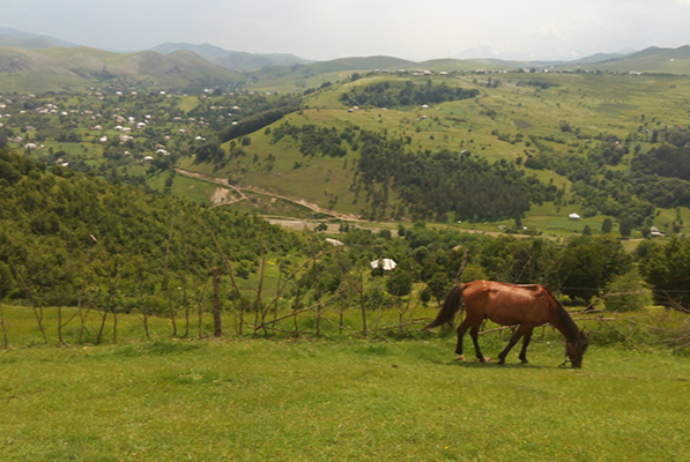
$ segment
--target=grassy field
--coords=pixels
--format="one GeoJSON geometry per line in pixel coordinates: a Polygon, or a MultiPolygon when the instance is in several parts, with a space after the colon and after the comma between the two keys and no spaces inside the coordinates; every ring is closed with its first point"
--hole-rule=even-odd
{"type": "MultiPolygon", "coordinates": [[[[558,154],[586,155],[593,140],[601,134],[613,134],[623,139],[645,125],[650,129],[688,125],[687,105],[690,80],[681,76],[651,76],[576,74],[513,74],[402,77],[391,74],[372,75],[310,94],[305,102],[310,108],[277,122],[272,128],[286,121],[294,125],[313,124],[319,127],[336,127],[339,131],[350,125],[376,131],[386,130],[389,137],[411,137],[410,151],[469,150],[472,154],[494,162],[502,159],[511,162],[546,149],[558,154]],[[422,107],[386,108],[365,108],[349,113],[339,100],[339,95],[351,88],[385,80],[410,80],[422,84],[430,79],[437,85],[442,83],[480,91],[477,98],[422,107]],[[559,127],[565,120],[572,128],[572,132],[562,132],[559,127]],[[501,80],[496,88],[486,85],[489,78],[501,80]],[[545,89],[528,84],[535,81],[551,85],[545,89]],[[536,146],[530,137],[538,137],[540,146],[536,146]]],[[[306,157],[299,152],[299,145],[288,138],[272,145],[270,135],[261,130],[251,135],[251,145],[243,147],[248,156],[231,161],[225,168],[214,173],[211,166],[183,161],[183,168],[223,177],[232,177],[241,186],[258,186],[272,193],[302,197],[321,206],[343,213],[360,214],[367,206],[362,198],[355,202],[355,193],[349,189],[355,174],[353,167],[359,154],[350,150],[344,158],[306,157]],[[276,159],[269,172],[266,157],[271,153],[276,159]]],[[[522,220],[526,226],[560,238],[581,231],[588,223],[596,235],[605,217],[601,215],[574,224],[567,221],[568,214],[575,212],[582,215],[581,204],[571,204],[559,208],[551,204],[533,206],[522,220]]],[[[525,169],[526,174],[565,189],[565,202],[570,204],[572,197],[570,180],[552,171],[525,169]]],[[[675,219],[675,210],[662,210],[654,223],[659,228],[675,219]]],[[[473,229],[495,230],[500,223],[471,223],[473,229]]],[[[628,169],[633,156],[632,149],[615,169],[628,169]]],[[[639,143],[643,152],[653,146],[640,138],[639,143]]],[[[681,214],[687,224],[690,210],[682,208],[681,214]]],[[[394,192],[388,201],[393,205],[397,204],[394,192]]]]}
{"type": "MultiPolygon", "coordinates": [[[[516,351],[508,357],[508,366],[454,361],[454,335],[419,334],[403,337],[388,336],[365,339],[349,334],[276,339],[226,337],[219,340],[170,340],[166,320],[152,319],[153,341],[142,340],[141,328],[134,316],[121,316],[122,335],[117,345],[21,346],[0,353],[1,458],[7,461],[226,460],[249,461],[273,459],[295,461],[340,460],[488,460],[505,461],[564,460],[690,460],[690,445],[686,437],[690,364],[684,357],[630,343],[607,346],[595,341],[588,350],[581,371],[558,367],[564,357],[562,338],[549,330],[535,334],[527,366],[517,365],[516,351]]],[[[29,308],[6,308],[9,324],[25,340],[31,337],[29,308]]],[[[484,353],[494,357],[507,340],[507,331],[480,336],[484,353]]]]}

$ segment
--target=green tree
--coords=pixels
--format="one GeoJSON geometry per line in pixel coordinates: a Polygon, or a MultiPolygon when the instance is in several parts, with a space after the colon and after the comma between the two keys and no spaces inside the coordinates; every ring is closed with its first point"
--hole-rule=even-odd
{"type": "Polygon", "coordinates": [[[557,254],[555,268],[557,268],[557,274],[553,275],[560,283],[563,293],[573,298],[588,299],[595,296],[617,276],[630,270],[632,262],[630,255],[623,249],[622,245],[618,240],[605,236],[598,237],[582,236],[571,239],[566,247],[557,254]]]}
{"type": "Polygon", "coordinates": [[[605,234],[607,234],[611,232],[613,228],[613,223],[611,219],[609,218],[605,218],[602,224],[601,228],[601,232],[605,234]]]}
{"type": "Polygon", "coordinates": [[[613,279],[608,288],[610,294],[605,299],[605,305],[607,310],[616,311],[639,311],[652,304],[652,293],[646,288],[644,280],[635,265],[630,272],[619,275],[613,279]]]}
{"type": "Polygon", "coordinates": [[[398,296],[405,296],[410,294],[412,286],[412,278],[409,270],[406,270],[399,265],[391,274],[386,283],[386,289],[391,295],[398,296]]]}
{"type": "Polygon", "coordinates": [[[640,271],[647,282],[654,288],[655,302],[668,306],[673,300],[687,307],[690,307],[690,295],[687,291],[690,286],[690,240],[676,237],[672,237],[665,245],[654,245],[648,248],[645,255],[640,261],[640,271]]]}
{"type": "Polygon", "coordinates": [[[633,229],[634,224],[633,220],[627,217],[625,217],[620,220],[619,226],[619,230],[622,237],[630,237],[631,234],[633,229]]]}

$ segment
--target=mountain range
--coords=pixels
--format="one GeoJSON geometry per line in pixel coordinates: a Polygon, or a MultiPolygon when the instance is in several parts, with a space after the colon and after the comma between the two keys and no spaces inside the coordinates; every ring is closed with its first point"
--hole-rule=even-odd
{"type": "Polygon", "coordinates": [[[601,53],[570,61],[527,61],[499,59],[503,54],[486,46],[464,51],[453,58],[417,62],[386,56],[341,58],[327,61],[312,61],[290,54],[258,54],[228,50],[211,44],[165,43],[148,50],[123,53],[85,47],[52,37],[35,34],[4,27],[0,29],[0,81],[6,89],[36,91],[48,89],[79,87],[109,80],[119,79],[118,85],[126,83],[160,86],[185,90],[216,85],[235,85],[247,81],[248,76],[255,84],[276,88],[299,88],[306,79],[322,75],[324,82],[332,78],[339,80],[342,72],[389,69],[473,72],[478,69],[491,70],[530,68],[547,68],[568,71],[587,70],[626,73],[660,73],[690,75],[690,45],[673,48],[650,47],[634,53],[627,49],[617,53],[601,53]],[[480,59],[456,59],[464,56],[484,56],[480,59]],[[292,82],[286,87],[282,85],[286,82],[292,82]]]}

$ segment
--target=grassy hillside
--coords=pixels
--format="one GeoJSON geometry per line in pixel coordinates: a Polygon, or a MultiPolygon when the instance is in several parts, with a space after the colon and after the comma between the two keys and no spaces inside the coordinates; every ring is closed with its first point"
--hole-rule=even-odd
{"type": "Polygon", "coordinates": [[[690,46],[686,45],[674,49],[653,47],[618,58],[608,59],[592,63],[578,63],[568,64],[562,67],[569,69],[573,69],[575,64],[591,70],[626,73],[633,72],[664,74],[686,75],[690,74],[690,46]]]}
{"type": "Polygon", "coordinates": [[[7,86],[34,92],[60,89],[64,86],[83,89],[97,82],[112,83],[118,79],[122,85],[127,82],[137,85],[154,85],[161,88],[173,88],[184,89],[194,86],[232,84],[242,80],[237,74],[209,62],[190,52],[181,51],[168,55],[152,52],[130,53],[116,53],[85,47],[65,47],[30,50],[0,46],[0,81],[6,82],[7,86]]]}
{"type": "Polygon", "coordinates": [[[214,59],[214,62],[227,69],[235,71],[254,71],[265,67],[276,66],[284,66],[305,65],[311,62],[290,54],[281,54],[277,53],[271,54],[258,54],[243,52],[233,52],[233,53],[214,59]]]}
{"type": "Polygon", "coordinates": [[[207,43],[199,45],[184,43],[174,43],[166,42],[150,49],[150,51],[153,51],[165,54],[170,54],[177,51],[189,51],[194,53],[209,61],[229,55],[234,52],[207,43]]]}
{"type": "MultiPolygon", "coordinates": [[[[461,151],[467,149],[471,154],[494,162],[503,160],[514,163],[520,159],[520,168],[545,184],[553,184],[565,191],[563,204],[534,206],[524,219],[525,226],[538,228],[550,234],[563,235],[582,230],[586,224],[596,231],[606,216],[602,215],[573,224],[564,219],[572,212],[583,213],[583,207],[571,193],[572,182],[564,175],[552,170],[527,168],[523,161],[546,152],[553,155],[586,157],[604,135],[612,135],[622,140],[633,136],[642,153],[653,147],[650,138],[651,130],[690,124],[687,109],[690,81],[682,77],[666,76],[625,76],[585,74],[538,74],[512,73],[504,74],[417,77],[386,74],[372,74],[356,81],[330,86],[310,94],[305,102],[310,108],[271,125],[273,130],[285,122],[297,125],[313,124],[319,127],[333,127],[339,131],[352,127],[387,133],[391,137],[409,139],[408,149],[414,152],[461,151]],[[364,107],[350,113],[339,97],[353,88],[385,82],[403,82],[409,80],[421,85],[430,79],[434,85],[447,85],[479,90],[479,96],[473,99],[435,104],[428,108],[416,107],[382,108],[364,107]],[[639,127],[647,127],[648,134],[644,135],[639,127]],[[562,131],[562,123],[567,123],[568,131],[562,131]]],[[[342,213],[358,213],[363,207],[350,189],[355,174],[353,167],[359,153],[349,150],[344,158],[305,158],[297,144],[284,140],[272,145],[271,136],[262,130],[251,135],[251,144],[243,148],[247,155],[215,171],[211,166],[184,164],[184,168],[201,171],[211,175],[231,178],[243,186],[254,185],[275,193],[297,196],[342,213]],[[270,154],[276,158],[269,173],[266,158],[270,154]]],[[[632,149],[621,157],[619,165],[608,167],[613,171],[628,171],[634,154],[632,149]]],[[[668,222],[662,212],[655,219],[656,226],[668,222]]],[[[681,216],[689,216],[686,208],[680,208],[681,216]]]]}
{"type": "Polygon", "coordinates": [[[386,56],[375,56],[377,57],[344,58],[328,61],[313,63],[309,65],[288,67],[276,66],[264,68],[251,74],[253,81],[250,87],[263,90],[287,92],[301,91],[307,88],[315,88],[328,81],[335,82],[345,81],[355,72],[363,72],[376,70],[405,68],[412,65],[417,65],[414,62],[386,56]]]}

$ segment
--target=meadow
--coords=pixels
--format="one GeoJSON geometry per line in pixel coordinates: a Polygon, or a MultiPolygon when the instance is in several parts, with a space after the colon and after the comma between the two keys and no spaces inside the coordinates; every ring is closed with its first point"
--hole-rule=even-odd
{"type": "MultiPolygon", "coordinates": [[[[630,138],[644,152],[655,146],[642,131],[677,126],[687,127],[687,91],[690,84],[686,77],[657,75],[539,74],[509,74],[437,76],[403,76],[371,73],[355,81],[339,78],[341,85],[333,85],[311,93],[305,98],[305,109],[287,116],[269,127],[251,134],[251,144],[241,146],[247,155],[233,159],[219,168],[209,164],[195,164],[192,157],[180,159],[181,168],[223,178],[231,178],[241,187],[256,186],[272,193],[304,199],[339,213],[365,215],[367,198],[358,198],[355,191],[357,152],[344,143],[347,154],[342,158],[302,155],[298,142],[285,138],[274,144],[270,131],[286,122],[298,127],[308,124],[341,130],[356,127],[407,140],[405,149],[415,152],[461,151],[467,149],[471,154],[488,160],[514,162],[529,175],[565,191],[562,204],[533,204],[522,220],[524,225],[553,237],[566,237],[582,232],[586,224],[596,234],[606,216],[601,214],[574,224],[567,221],[568,214],[576,212],[582,215],[584,208],[567,177],[552,170],[527,168],[523,161],[546,151],[559,156],[577,155],[585,158],[600,136],[613,135],[622,140],[630,138]],[[446,84],[480,92],[477,98],[434,104],[427,108],[413,106],[390,108],[363,107],[350,113],[339,99],[342,93],[371,84],[409,80],[421,85],[430,80],[435,85],[446,84]],[[570,127],[567,132],[559,129],[564,122],[570,127]]],[[[499,224],[513,225],[511,221],[463,223],[463,228],[494,232],[499,224]]],[[[662,228],[672,221],[676,210],[660,208],[653,225],[662,228]]],[[[629,170],[634,154],[631,148],[611,170],[629,170]]],[[[392,188],[388,200],[391,208],[400,203],[396,191],[392,188]]],[[[681,206],[678,211],[686,224],[690,216],[690,209],[681,206]]],[[[236,203],[228,207],[247,210],[247,204],[236,203]]],[[[270,86],[263,88],[261,79],[255,88],[269,90],[270,86]]],[[[631,237],[642,237],[636,229],[631,237]]],[[[229,142],[223,148],[230,151],[229,142]]]]}
{"type": "MultiPolygon", "coordinates": [[[[122,315],[119,344],[75,343],[58,348],[50,331],[50,345],[37,344],[29,308],[6,307],[7,321],[14,334],[10,351],[0,351],[0,410],[0,450],[5,461],[228,460],[247,461],[273,459],[295,461],[342,460],[494,460],[499,461],[530,460],[690,460],[690,446],[685,435],[690,362],[668,349],[624,340],[614,341],[601,330],[585,356],[582,370],[558,367],[563,359],[563,339],[549,328],[535,333],[527,365],[519,365],[516,351],[508,357],[507,366],[454,361],[454,334],[422,333],[408,328],[406,335],[378,334],[365,338],[353,332],[292,336],[256,337],[229,335],[223,338],[170,339],[168,321],[152,318],[152,340],[145,340],[135,315],[122,315]]],[[[494,357],[507,341],[507,330],[480,336],[484,353],[494,357]]],[[[48,320],[54,319],[54,309],[45,311],[48,320]]]]}

